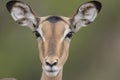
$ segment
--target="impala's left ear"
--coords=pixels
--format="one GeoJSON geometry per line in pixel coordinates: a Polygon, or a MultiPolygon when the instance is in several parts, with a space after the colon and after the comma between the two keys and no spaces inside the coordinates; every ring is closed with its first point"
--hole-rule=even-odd
{"type": "Polygon", "coordinates": [[[97,1],[88,1],[90,2],[85,3],[79,7],[77,11],[71,19],[70,19],[72,24],[72,28],[74,32],[77,32],[82,26],[86,26],[95,20],[96,17],[100,11],[102,6],[101,7],[101,3],[97,1]]]}

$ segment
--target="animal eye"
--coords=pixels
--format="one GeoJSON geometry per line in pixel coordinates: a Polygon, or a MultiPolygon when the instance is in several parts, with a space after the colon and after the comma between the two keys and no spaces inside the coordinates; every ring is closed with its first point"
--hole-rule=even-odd
{"type": "Polygon", "coordinates": [[[69,32],[66,36],[66,38],[71,38],[73,34],[73,32],[69,32]]]}
{"type": "Polygon", "coordinates": [[[40,37],[41,39],[41,36],[39,32],[38,31],[34,31],[35,34],[38,39],[40,37]]]}

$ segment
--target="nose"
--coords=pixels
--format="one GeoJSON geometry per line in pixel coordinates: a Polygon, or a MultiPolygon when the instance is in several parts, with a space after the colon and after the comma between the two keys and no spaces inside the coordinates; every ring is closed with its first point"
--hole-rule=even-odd
{"type": "Polygon", "coordinates": [[[53,60],[55,61],[51,61],[47,59],[46,58],[46,62],[45,62],[47,66],[48,66],[52,67],[57,65],[58,63],[58,59],[53,60]]]}

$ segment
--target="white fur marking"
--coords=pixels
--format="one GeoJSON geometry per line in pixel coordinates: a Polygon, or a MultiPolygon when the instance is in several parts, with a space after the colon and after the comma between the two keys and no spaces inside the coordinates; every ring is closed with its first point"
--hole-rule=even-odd
{"type": "Polygon", "coordinates": [[[44,42],[45,42],[45,39],[43,35],[42,28],[42,24],[40,24],[38,29],[37,30],[40,34],[44,42]]]}
{"type": "Polygon", "coordinates": [[[65,32],[64,30],[64,34],[60,41],[60,43],[64,40],[65,36],[70,32],[69,26],[67,24],[66,27],[67,25],[65,32]]]}

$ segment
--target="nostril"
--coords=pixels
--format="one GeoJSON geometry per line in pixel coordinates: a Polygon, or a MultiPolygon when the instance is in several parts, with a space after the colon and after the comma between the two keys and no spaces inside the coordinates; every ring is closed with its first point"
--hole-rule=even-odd
{"type": "Polygon", "coordinates": [[[46,65],[50,66],[53,67],[51,66],[56,66],[58,62],[50,63],[46,61],[46,65]]]}
{"type": "Polygon", "coordinates": [[[46,62],[46,65],[50,66],[52,65],[48,62],[46,62]]]}
{"type": "Polygon", "coordinates": [[[57,65],[57,62],[55,62],[52,64],[53,66],[57,65]]]}

